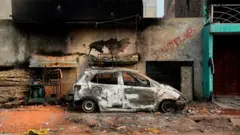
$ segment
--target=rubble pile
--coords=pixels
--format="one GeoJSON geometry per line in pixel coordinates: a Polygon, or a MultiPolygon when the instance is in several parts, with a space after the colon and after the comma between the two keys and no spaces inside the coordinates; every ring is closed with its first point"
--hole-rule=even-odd
{"type": "Polygon", "coordinates": [[[19,99],[22,99],[24,96],[24,92],[26,92],[28,88],[27,89],[27,84],[28,86],[30,80],[30,76],[29,73],[23,70],[18,69],[14,69],[12,70],[0,71],[0,93],[1,91],[0,100],[0,107],[3,108],[4,107],[8,108],[12,106],[15,106],[19,104],[19,99]]]}
{"type": "Polygon", "coordinates": [[[191,107],[187,108],[187,113],[191,115],[202,114],[221,114],[222,112],[222,110],[220,108],[214,109],[198,108],[189,108],[191,107]]]}
{"type": "MultiPolygon", "coordinates": [[[[195,133],[192,135],[205,133],[210,135],[210,134],[218,131],[229,132],[234,130],[234,128],[228,117],[219,116],[214,114],[207,115],[203,114],[203,115],[199,114],[187,116],[183,113],[151,113],[97,113],[93,114],[77,113],[73,113],[69,112],[66,118],[67,119],[76,124],[80,124],[87,125],[92,133],[101,134],[113,133],[120,134],[129,134],[133,135],[134,133],[151,134],[163,134],[167,133],[174,134],[195,133]]],[[[198,111],[203,111],[199,109],[198,111]]]]}
{"type": "Polygon", "coordinates": [[[203,103],[198,104],[198,103],[193,104],[195,105],[189,105],[185,108],[184,112],[188,114],[189,115],[205,114],[220,114],[224,113],[223,109],[213,104],[203,103]]]}

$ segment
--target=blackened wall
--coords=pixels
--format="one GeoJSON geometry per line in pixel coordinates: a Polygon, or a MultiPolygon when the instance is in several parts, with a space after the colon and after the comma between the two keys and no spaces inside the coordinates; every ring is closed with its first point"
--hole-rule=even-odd
{"type": "Polygon", "coordinates": [[[14,20],[20,21],[37,22],[60,22],[82,21],[86,20],[89,21],[98,20],[96,21],[122,18],[128,16],[138,15],[143,16],[143,5],[142,0],[12,0],[12,8],[13,16],[14,20]]]}
{"type": "Polygon", "coordinates": [[[175,17],[202,17],[203,4],[203,0],[175,0],[175,17]]]}

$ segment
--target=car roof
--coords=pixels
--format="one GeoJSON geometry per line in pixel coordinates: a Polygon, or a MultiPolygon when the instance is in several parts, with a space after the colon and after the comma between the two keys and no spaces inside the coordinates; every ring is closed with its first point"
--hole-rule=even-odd
{"type": "Polygon", "coordinates": [[[112,67],[91,67],[93,68],[88,68],[84,71],[87,72],[93,72],[98,73],[96,72],[103,73],[104,71],[108,72],[121,71],[131,72],[142,75],[143,76],[149,79],[152,79],[150,78],[144,74],[136,70],[131,69],[127,68],[112,67]]]}
{"type": "Polygon", "coordinates": [[[93,67],[91,68],[87,68],[86,71],[100,71],[98,70],[103,71],[126,71],[137,72],[139,71],[127,68],[123,68],[109,67],[93,67]]]}

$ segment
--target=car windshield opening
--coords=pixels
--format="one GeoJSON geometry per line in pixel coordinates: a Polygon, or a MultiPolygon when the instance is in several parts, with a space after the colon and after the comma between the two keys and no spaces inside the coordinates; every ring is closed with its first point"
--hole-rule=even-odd
{"type": "Polygon", "coordinates": [[[94,76],[94,78],[90,81],[94,83],[107,84],[118,84],[117,77],[117,73],[99,73],[94,76]]]}

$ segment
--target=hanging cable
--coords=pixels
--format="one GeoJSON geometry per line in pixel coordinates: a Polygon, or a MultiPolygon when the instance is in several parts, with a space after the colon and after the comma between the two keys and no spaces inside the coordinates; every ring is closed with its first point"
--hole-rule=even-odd
{"type": "MultiPolygon", "coordinates": [[[[142,18],[142,17],[138,15],[134,15],[132,16],[125,17],[118,19],[117,19],[106,21],[99,21],[101,22],[93,21],[83,21],[69,22],[65,22],[65,24],[95,24],[95,28],[96,26],[97,28],[98,24],[103,24],[115,22],[124,20],[136,17],[140,19],[142,18]]],[[[31,20],[25,21],[27,20],[23,20],[19,21],[18,19],[18,22],[25,23],[30,23],[41,24],[41,22],[39,22],[31,20]]],[[[14,18],[17,18],[13,16],[11,16],[14,18]]]]}
{"type": "Polygon", "coordinates": [[[66,22],[66,24],[95,24],[96,27],[98,24],[103,24],[115,22],[124,20],[132,18],[136,18],[134,17],[141,19],[142,17],[138,15],[132,15],[134,16],[123,17],[125,18],[116,19],[107,21],[95,22],[97,21],[86,22],[82,21],[74,22],[66,22]]]}

